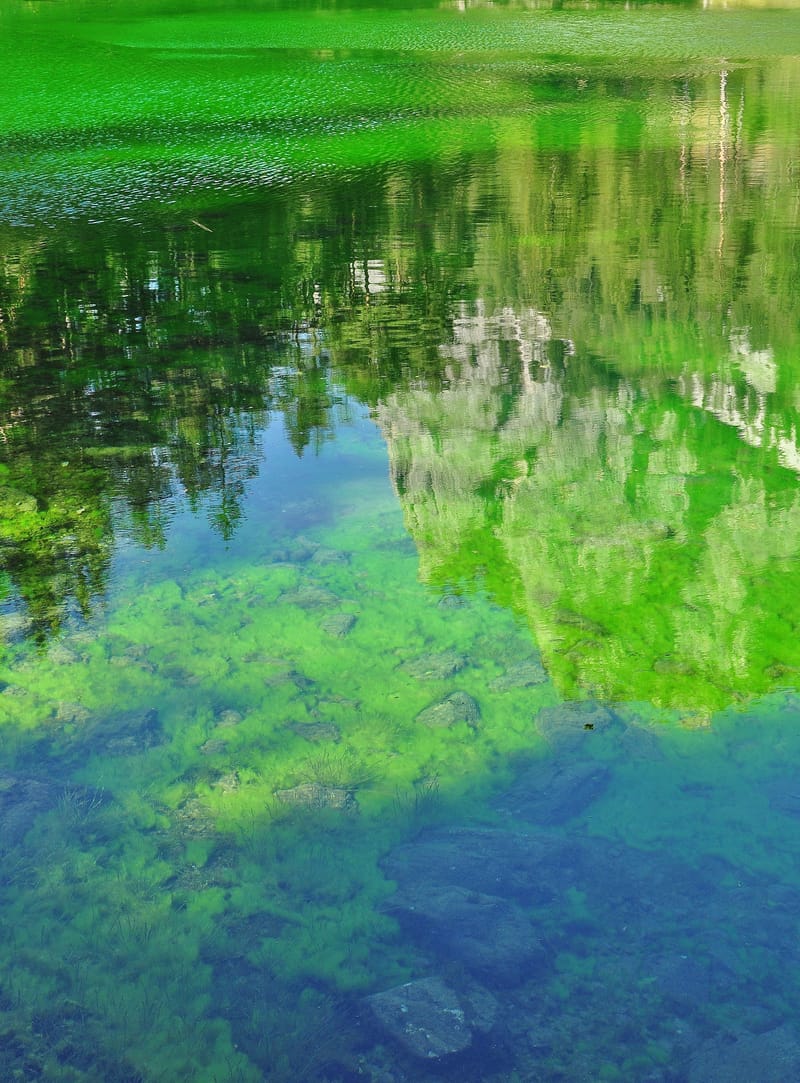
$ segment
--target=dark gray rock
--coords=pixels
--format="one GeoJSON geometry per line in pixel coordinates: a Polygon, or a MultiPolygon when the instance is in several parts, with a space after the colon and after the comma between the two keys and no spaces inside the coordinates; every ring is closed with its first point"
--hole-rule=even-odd
{"type": "Polygon", "coordinates": [[[448,650],[440,653],[426,653],[403,663],[398,667],[400,671],[409,675],[418,680],[439,680],[448,678],[463,669],[466,664],[466,658],[454,651],[448,650]]]}
{"type": "Polygon", "coordinates": [[[769,791],[770,805],[777,812],[796,818],[800,818],[800,785],[795,778],[780,779],[772,784],[769,791]]]}
{"type": "Polygon", "coordinates": [[[733,1040],[718,1038],[705,1042],[691,1059],[689,1070],[689,1083],[777,1083],[789,1083],[800,1079],[800,1044],[793,1028],[787,1025],[757,1035],[744,1034],[733,1040]]]}
{"type": "Polygon", "coordinates": [[[81,704],[59,701],[56,706],[53,717],[56,722],[71,725],[81,725],[87,722],[91,716],[91,712],[81,704]]]}
{"type": "Polygon", "coordinates": [[[126,710],[100,717],[93,722],[87,724],[82,732],[94,750],[107,755],[130,755],[139,754],[164,743],[166,739],[160,719],[159,713],[155,708],[126,710]]]}
{"type": "Polygon", "coordinates": [[[564,764],[547,761],[539,763],[527,770],[507,792],[496,802],[496,806],[502,811],[526,820],[548,826],[562,824],[581,813],[604,793],[612,777],[608,769],[594,761],[569,762],[564,764]]]}
{"type": "Polygon", "coordinates": [[[448,728],[461,722],[465,722],[469,725],[474,725],[480,717],[480,710],[476,701],[464,691],[456,691],[423,709],[416,717],[416,721],[431,728],[448,728]]]}
{"type": "Polygon", "coordinates": [[[498,985],[514,985],[528,978],[541,967],[546,957],[545,948],[536,935],[530,918],[514,903],[496,896],[472,891],[458,886],[408,885],[387,902],[388,908],[414,936],[448,959],[456,959],[474,974],[488,978],[498,985]]]}
{"type": "Polygon", "coordinates": [[[350,563],[350,554],[344,551],[332,549],[324,547],[319,547],[313,554],[310,561],[315,564],[326,565],[344,565],[350,563]]]}
{"type": "Polygon", "coordinates": [[[571,746],[609,728],[617,717],[606,707],[591,700],[565,703],[541,709],[536,718],[536,729],[553,747],[571,746]]]}
{"type": "Polygon", "coordinates": [[[200,753],[208,757],[227,751],[227,743],[224,739],[212,738],[205,741],[200,747],[200,753]]]}
{"type": "Polygon", "coordinates": [[[318,722],[305,723],[294,721],[287,724],[287,728],[310,743],[331,742],[339,742],[341,735],[340,730],[334,723],[318,722]]]}
{"type": "Polygon", "coordinates": [[[505,672],[490,683],[490,687],[493,691],[502,692],[534,686],[547,682],[548,676],[539,658],[532,658],[514,664],[508,667],[505,672]]]}
{"type": "Polygon", "coordinates": [[[297,807],[317,810],[330,809],[341,811],[354,811],[357,807],[357,803],[352,791],[340,787],[328,786],[318,782],[305,782],[291,788],[275,791],[274,795],[281,803],[297,807]]]}
{"type": "Polygon", "coordinates": [[[461,596],[453,594],[447,594],[442,596],[437,604],[438,609],[451,610],[463,608],[466,604],[465,600],[461,596]]]}
{"type": "Polygon", "coordinates": [[[326,589],[312,585],[303,585],[297,589],[283,593],[280,597],[281,602],[298,606],[303,609],[311,609],[329,607],[339,603],[339,598],[334,594],[326,589]]]}
{"type": "Polygon", "coordinates": [[[700,1009],[709,1001],[712,988],[710,969],[706,963],[696,961],[683,954],[669,954],[654,960],[651,966],[645,970],[645,974],[653,989],[665,1000],[680,1008],[700,1009]]]}
{"type": "Polygon", "coordinates": [[[238,725],[243,721],[244,717],[240,712],[232,709],[224,709],[217,715],[216,726],[219,728],[233,728],[238,725]]]}
{"type": "Polygon", "coordinates": [[[68,822],[79,823],[94,811],[106,803],[107,795],[102,791],[82,786],[66,785],[32,777],[2,772],[0,776],[0,850],[20,843],[39,815],[54,808],[59,808],[68,822]]]}
{"type": "Polygon", "coordinates": [[[664,759],[664,754],[657,734],[650,729],[635,725],[627,725],[620,735],[620,748],[627,758],[632,759],[656,761],[664,759]]]}
{"type": "Polygon", "coordinates": [[[54,807],[58,799],[58,788],[49,783],[33,778],[4,773],[0,777],[0,846],[7,847],[20,842],[40,813],[54,807]]]}
{"type": "Polygon", "coordinates": [[[465,827],[432,829],[413,842],[396,847],[380,862],[385,875],[403,887],[421,884],[453,885],[493,895],[516,898],[526,903],[548,900],[552,895],[547,878],[549,863],[563,864],[564,851],[571,846],[567,840],[544,834],[530,835],[498,829],[465,827]]]}
{"type": "Polygon", "coordinates": [[[336,638],[343,638],[347,636],[354,626],[356,622],[356,618],[353,614],[347,613],[337,613],[331,615],[323,620],[320,626],[323,631],[336,638]]]}
{"type": "Polygon", "coordinates": [[[472,1034],[462,1005],[456,993],[439,978],[433,977],[411,982],[365,998],[365,1002],[381,1029],[401,1045],[405,1051],[420,1059],[435,1060],[462,1052],[472,1045],[472,1034]]]}
{"type": "Polygon", "coordinates": [[[292,546],[276,550],[273,555],[273,561],[277,563],[286,563],[301,564],[307,562],[312,558],[318,547],[315,543],[301,541],[292,546]]]}

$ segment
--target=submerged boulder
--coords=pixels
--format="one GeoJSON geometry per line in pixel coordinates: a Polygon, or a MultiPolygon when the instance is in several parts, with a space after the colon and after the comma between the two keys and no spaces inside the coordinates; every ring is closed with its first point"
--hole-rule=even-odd
{"type": "Polygon", "coordinates": [[[498,985],[514,985],[527,978],[541,966],[546,956],[545,948],[537,936],[530,919],[515,903],[500,897],[452,885],[423,885],[409,885],[389,900],[388,907],[416,938],[446,958],[459,961],[472,973],[489,978],[498,985]]]}
{"type": "Polygon", "coordinates": [[[61,806],[65,814],[81,819],[105,803],[107,799],[105,792],[82,786],[65,785],[48,780],[5,772],[0,775],[0,849],[11,847],[22,841],[40,814],[61,806]]]}
{"type": "Polygon", "coordinates": [[[354,626],[357,619],[355,615],[349,613],[339,612],[331,615],[323,620],[320,625],[323,631],[336,638],[343,638],[347,636],[354,626]]]}
{"type": "Polygon", "coordinates": [[[366,998],[366,1003],[380,1027],[409,1053],[421,1059],[437,1059],[464,1051],[472,1044],[472,1034],[466,1022],[464,1011],[454,991],[440,979],[434,977],[411,982],[366,998]]]}
{"type": "Polygon", "coordinates": [[[498,1014],[498,1004],[490,992],[474,982],[469,982],[457,992],[438,977],[429,977],[408,983],[365,998],[364,1002],[372,1017],[384,1034],[393,1039],[408,1053],[419,1059],[436,1060],[463,1052],[471,1046],[475,1035],[490,1033],[498,1014]]]}
{"type": "Polygon", "coordinates": [[[416,721],[432,728],[448,728],[461,722],[474,725],[480,717],[480,710],[476,701],[468,693],[461,691],[456,691],[423,709],[416,717],[416,721]]]}
{"type": "Polygon", "coordinates": [[[490,687],[493,691],[501,692],[530,687],[546,683],[548,679],[547,673],[539,658],[532,658],[510,665],[503,674],[491,681],[490,687]]]}
{"type": "Polygon", "coordinates": [[[523,773],[509,790],[494,803],[499,810],[528,821],[548,826],[560,825],[583,812],[604,793],[611,779],[611,772],[601,764],[591,760],[563,763],[544,761],[536,764],[523,773]]]}
{"type": "Polygon", "coordinates": [[[608,729],[617,718],[609,708],[593,701],[577,701],[564,703],[540,709],[536,719],[536,728],[549,744],[555,747],[572,746],[585,740],[593,734],[608,729]]]}
{"type": "Polygon", "coordinates": [[[300,808],[320,810],[325,809],[331,809],[341,811],[351,811],[357,809],[357,802],[352,791],[341,787],[330,786],[317,782],[305,782],[291,788],[275,791],[274,795],[281,803],[300,808]]]}
{"type": "Polygon", "coordinates": [[[97,752],[108,755],[128,755],[139,754],[164,743],[166,739],[158,711],[154,708],[121,711],[100,717],[94,722],[87,724],[85,732],[87,739],[97,752]]]}
{"type": "Polygon", "coordinates": [[[341,737],[341,732],[336,724],[328,722],[306,722],[292,721],[287,724],[287,728],[310,743],[331,742],[337,743],[341,737]]]}
{"type": "Polygon", "coordinates": [[[744,1034],[735,1039],[715,1038],[704,1043],[691,1059],[688,1077],[690,1083],[784,1083],[800,1078],[800,1044],[793,1028],[787,1025],[759,1034],[744,1034]]]}
{"type": "Polygon", "coordinates": [[[437,653],[429,652],[404,662],[398,667],[400,671],[409,675],[418,680],[440,680],[445,679],[461,671],[466,664],[466,658],[451,649],[437,653]]]}
{"type": "Polygon", "coordinates": [[[494,828],[457,826],[430,830],[414,841],[396,847],[380,862],[385,875],[404,888],[420,884],[457,886],[492,895],[516,898],[524,902],[541,901],[551,897],[547,876],[547,867],[553,860],[562,864],[564,851],[570,844],[563,839],[542,833],[531,835],[494,828]]]}
{"type": "Polygon", "coordinates": [[[33,778],[4,773],[0,777],[0,846],[6,847],[19,843],[30,828],[38,814],[54,806],[58,799],[58,788],[49,783],[33,778]]]}

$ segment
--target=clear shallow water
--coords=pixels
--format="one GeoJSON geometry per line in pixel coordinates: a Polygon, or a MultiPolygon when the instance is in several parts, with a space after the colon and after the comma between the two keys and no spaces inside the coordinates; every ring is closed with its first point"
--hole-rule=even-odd
{"type": "Polygon", "coordinates": [[[0,720],[0,844],[3,848],[0,1056],[3,1077],[57,1080],[785,1080],[798,1076],[797,677],[797,113],[794,13],[707,13],[686,9],[539,13],[410,11],[227,15],[220,48],[218,14],[29,7],[3,10],[18,79],[2,102],[6,181],[0,237],[0,720]],[[47,58],[62,82],[40,79],[47,58]]]}

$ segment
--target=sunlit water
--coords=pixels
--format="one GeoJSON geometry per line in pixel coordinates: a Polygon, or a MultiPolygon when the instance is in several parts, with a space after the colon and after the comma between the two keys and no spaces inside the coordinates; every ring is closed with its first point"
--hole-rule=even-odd
{"type": "Polygon", "coordinates": [[[448,6],[223,10],[3,4],[0,22],[9,89],[0,103],[0,848],[0,1077],[63,1081],[634,1081],[703,1083],[800,1079],[800,837],[798,320],[798,15],[793,11],[448,6]]]}

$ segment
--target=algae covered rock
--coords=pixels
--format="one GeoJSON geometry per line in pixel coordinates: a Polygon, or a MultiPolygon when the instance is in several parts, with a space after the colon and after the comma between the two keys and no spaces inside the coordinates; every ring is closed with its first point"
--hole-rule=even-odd
{"type": "Polygon", "coordinates": [[[615,722],[615,716],[609,708],[592,701],[577,701],[564,703],[541,709],[536,719],[536,729],[553,746],[569,745],[583,741],[590,735],[607,729],[615,722]]]}
{"type": "Polygon", "coordinates": [[[34,622],[30,616],[22,612],[14,612],[0,614],[0,640],[14,641],[23,639],[33,631],[34,622]]]}
{"type": "Polygon", "coordinates": [[[341,737],[341,733],[338,727],[334,723],[326,722],[310,722],[306,723],[294,721],[288,723],[286,728],[311,743],[330,742],[338,743],[341,737]]]}
{"type": "Polygon", "coordinates": [[[5,773],[0,776],[0,846],[4,847],[13,845],[20,841],[31,827],[38,814],[54,806],[58,799],[58,789],[53,784],[34,778],[5,773]]]}
{"type": "Polygon", "coordinates": [[[54,714],[54,719],[56,722],[69,724],[82,724],[88,721],[90,717],[90,711],[81,704],[71,703],[61,701],[56,706],[54,714]]]}
{"type": "Polygon", "coordinates": [[[521,908],[507,899],[457,886],[409,883],[388,901],[388,908],[420,943],[450,961],[457,961],[473,974],[488,978],[497,985],[516,985],[540,969],[546,958],[546,951],[529,918],[521,908]]]}
{"type": "Polygon", "coordinates": [[[96,751],[115,756],[139,754],[164,743],[166,739],[163,729],[158,710],[154,708],[126,710],[103,716],[94,723],[87,725],[87,735],[96,751]]]}
{"type": "Polygon", "coordinates": [[[548,826],[560,825],[580,814],[604,793],[611,780],[611,772],[601,764],[593,761],[580,761],[563,764],[546,761],[534,765],[523,773],[512,786],[494,803],[499,810],[529,821],[548,826]]]}
{"type": "Polygon", "coordinates": [[[472,1044],[472,1034],[457,994],[437,976],[411,982],[365,998],[365,1003],[382,1030],[413,1056],[425,1060],[433,1060],[463,1052],[472,1044]]]}
{"type": "Polygon", "coordinates": [[[62,806],[65,814],[70,810],[83,815],[105,803],[107,797],[102,791],[80,786],[67,786],[45,779],[3,772],[0,776],[0,848],[7,848],[20,842],[32,827],[37,816],[57,806],[62,806]]]}
{"type": "Polygon", "coordinates": [[[320,625],[323,631],[336,638],[343,638],[349,634],[356,622],[356,618],[353,614],[347,613],[337,613],[331,615],[323,620],[320,625]]]}
{"type": "Polygon", "coordinates": [[[421,883],[459,886],[484,893],[517,898],[527,903],[534,899],[547,898],[551,894],[544,884],[546,864],[560,860],[567,846],[563,839],[543,833],[525,834],[500,828],[488,828],[464,825],[431,829],[413,841],[396,847],[382,859],[381,866],[386,876],[404,887],[421,883]]]}
{"type": "Polygon", "coordinates": [[[545,683],[549,680],[547,673],[539,658],[532,658],[510,665],[505,672],[490,682],[490,689],[499,692],[506,692],[514,689],[525,688],[545,683]]]}
{"type": "Polygon", "coordinates": [[[326,589],[312,584],[299,586],[296,590],[284,592],[279,599],[284,604],[291,604],[303,609],[312,609],[329,607],[338,604],[340,600],[334,593],[326,589]]]}
{"type": "Polygon", "coordinates": [[[432,728],[448,728],[461,722],[465,722],[469,725],[475,725],[480,717],[480,710],[477,702],[468,694],[462,691],[456,691],[423,709],[416,717],[416,721],[432,728]]]}
{"type": "Polygon", "coordinates": [[[451,649],[441,652],[429,652],[404,662],[398,667],[400,671],[409,675],[418,680],[440,680],[445,679],[461,671],[466,664],[466,658],[451,649]]]}
{"type": "Polygon", "coordinates": [[[786,1025],[760,1034],[743,1034],[736,1039],[716,1038],[704,1043],[691,1060],[688,1078],[690,1083],[786,1083],[800,1078],[800,1044],[793,1027],[786,1025]]]}
{"type": "Polygon", "coordinates": [[[320,810],[329,809],[340,811],[354,811],[357,807],[357,802],[352,791],[341,787],[330,786],[315,781],[302,783],[294,787],[275,791],[274,796],[283,804],[300,808],[320,810]]]}
{"type": "Polygon", "coordinates": [[[217,715],[216,724],[217,728],[233,728],[237,726],[243,721],[244,717],[241,712],[233,709],[224,709],[217,715]]]}

